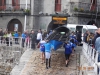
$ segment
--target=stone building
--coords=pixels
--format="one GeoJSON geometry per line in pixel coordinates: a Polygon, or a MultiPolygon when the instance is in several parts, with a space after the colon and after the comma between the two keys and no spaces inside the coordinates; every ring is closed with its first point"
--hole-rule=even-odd
{"type": "MultiPolygon", "coordinates": [[[[30,5],[30,0],[27,1],[27,10],[25,10],[26,8],[26,4],[25,0],[0,0],[0,28],[4,29],[8,29],[9,32],[19,31],[17,32],[22,33],[24,29],[25,19],[25,15],[26,13],[24,12],[29,12],[30,10],[31,5],[30,7],[31,3],[30,5]]],[[[27,28],[31,27],[30,25],[29,27],[29,22],[30,18],[28,15],[27,18],[28,19],[26,23],[27,28]]]]}
{"type": "MultiPolygon", "coordinates": [[[[50,15],[51,14],[56,14],[56,13],[60,14],[64,14],[64,15],[68,14],[71,16],[69,17],[68,18],[68,23],[77,24],[83,24],[88,25],[86,24],[92,25],[94,24],[98,26],[99,28],[100,21],[99,23],[100,17],[100,12],[99,14],[100,9],[100,5],[98,4],[100,4],[100,0],[34,0],[34,4],[35,2],[34,7],[35,9],[33,13],[35,14],[38,13],[43,13],[44,15],[46,14],[50,15]],[[40,7],[35,7],[35,6],[39,6],[40,7]]],[[[35,19],[36,24],[35,22],[34,27],[35,25],[39,25],[38,27],[43,29],[44,28],[48,28],[48,26],[52,19],[52,16],[45,16],[43,17],[39,16],[38,19],[35,19]]],[[[34,18],[36,18],[35,15],[34,18]]]]}
{"type": "Polygon", "coordinates": [[[17,29],[20,33],[27,29],[29,30],[34,29],[34,30],[41,29],[47,29],[50,24],[50,23],[52,20],[52,16],[49,15],[53,14],[58,14],[58,15],[60,14],[65,15],[69,14],[71,16],[69,17],[68,18],[68,23],[79,24],[96,24],[99,28],[100,20],[99,22],[100,18],[100,14],[99,16],[100,12],[99,13],[100,9],[100,0],[0,0],[0,28],[4,28],[3,29],[7,28],[9,32],[10,31],[12,32],[17,29]],[[25,16],[26,14],[26,18],[25,16]]]}

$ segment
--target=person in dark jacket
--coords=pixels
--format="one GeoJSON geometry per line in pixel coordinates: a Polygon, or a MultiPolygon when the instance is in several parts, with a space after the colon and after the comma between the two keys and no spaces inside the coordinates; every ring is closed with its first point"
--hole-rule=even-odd
{"type": "Polygon", "coordinates": [[[80,30],[77,34],[77,37],[78,45],[80,45],[82,40],[81,37],[81,32],[80,30]]]}
{"type": "Polygon", "coordinates": [[[68,67],[69,58],[72,52],[72,47],[70,43],[71,42],[67,42],[64,44],[65,52],[66,63],[66,67],[68,67]]]}
{"type": "Polygon", "coordinates": [[[45,29],[42,36],[42,39],[45,39],[47,36],[47,31],[45,29]]]}
{"type": "Polygon", "coordinates": [[[87,42],[87,37],[89,33],[88,29],[84,34],[83,40],[86,44],[87,42]]]}
{"type": "Polygon", "coordinates": [[[24,47],[24,43],[25,43],[26,36],[25,31],[24,34],[23,32],[21,36],[22,38],[22,47],[24,47]]]}
{"type": "Polygon", "coordinates": [[[100,28],[98,28],[96,32],[92,41],[93,42],[93,46],[95,46],[95,42],[98,37],[100,37],[100,28]]]}
{"type": "Polygon", "coordinates": [[[34,31],[32,30],[30,35],[31,41],[31,49],[33,49],[34,51],[35,47],[36,39],[36,35],[34,31]]]}
{"type": "Polygon", "coordinates": [[[0,30],[0,39],[2,44],[3,39],[3,35],[4,35],[1,27],[0,30]]]}

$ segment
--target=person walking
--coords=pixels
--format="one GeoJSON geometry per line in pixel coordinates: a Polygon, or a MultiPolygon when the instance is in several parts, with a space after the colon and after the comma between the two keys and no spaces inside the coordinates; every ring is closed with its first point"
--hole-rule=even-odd
{"type": "Polygon", "coordinates": [[[44,44],[46,43],[44,39],[42,40],[38,43],[38,48],[40,45],[40,49],[42,57],[42,63],[41,61],[42,64],[45,63],[45,45],[44,44]]]}
{"type": "Polygon", "coordinates": [[[45,47],[45,53],[46,65],[46,69],[50,68],[51,67],[50,62],[51,64],[51,49],[52,49],[51,45],[47,40],[45,45],[44,43],[45,47]]]}
{"type": "Polygon", "coordinates": [[[66,62],[66,67],[68,67],[69,58],[72,52],[72,50],[70,42],[65,42],[64,46],[65,50],[65,55],[66,61],[65,64],[66,62]]]}

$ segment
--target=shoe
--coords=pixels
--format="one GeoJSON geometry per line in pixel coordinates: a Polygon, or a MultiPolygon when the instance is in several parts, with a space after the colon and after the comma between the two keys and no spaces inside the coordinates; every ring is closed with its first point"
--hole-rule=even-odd
{"type": "Polygon", "coordinates": [[[48,67],[51,68],[51,66],[48,67]]]}
{"type": "Polygon", "coordinates": [[[48,69],[48,67],[45,68],[48,69]]]}
{"type": "Polygon", "coordinates": [[[68,67],[68,64],[66,64],[66,67],[68,67]]]}

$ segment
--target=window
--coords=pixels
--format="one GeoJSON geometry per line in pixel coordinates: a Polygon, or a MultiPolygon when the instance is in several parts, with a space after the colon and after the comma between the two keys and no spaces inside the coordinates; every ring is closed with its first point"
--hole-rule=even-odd
{"type": "Polygon", "coordinates": [[[16,0],[12,0],[12,5],[15,6],[16,6],[16,0]]]}
{"type": "Polygon", "coordinates": [[[61,10],[61,0],[55,0],[55,12],[60,12],[61,10]]]}
{"type": "Polygon", "coordinates": [[[2,6],[6,5],[6,0],[0,0],[0,6],[2,6]]]}
{"type": "Polygon", "coordinates": [[[96,4],[96,0],[91,0],[92,5],[93,4],[96,4]]]}
{"type": "Polygon", "coordinates": [[[0,6],[2,6],[2,0],[0,0],[0,6]]]}
{"type": "Polygon", "coordinates": [[[6,8],[6,0],[0,0],[0,9],[2,9],[2,10],[6,8]]]}
{"type": "Polygon", "coordinates": [[[12,6],[16,6],[20,4],[20,0],[12,0],[12,6]]]}
{"type": "Polygon", "coordinates": [[[95,4],[95,0],[93,0],[93,4],[95,4]]]}
{"type": "Polygon", "coordinates": [[[58,4],[58,0],[55,0],[55,3],[58,4]]]}
{"type": "Polygon", "coordinates": [[[96,1],[97,2],[96,0],[91,0],[91,4],[90,8],[91,10],[95,10],[96,8],[96,3],[97,5],[96,1]]]}
{"type": "Polygon", "coordinates": [[[61,4],[61,0],[55,0],[56,5],[57,4],[61,4]]]}
{"type": "Polygon", "coordinates": [[[15,9],[19,9],[20,5],[20,0],[12,0],[12,5],[14,8],[15,9]]]}

